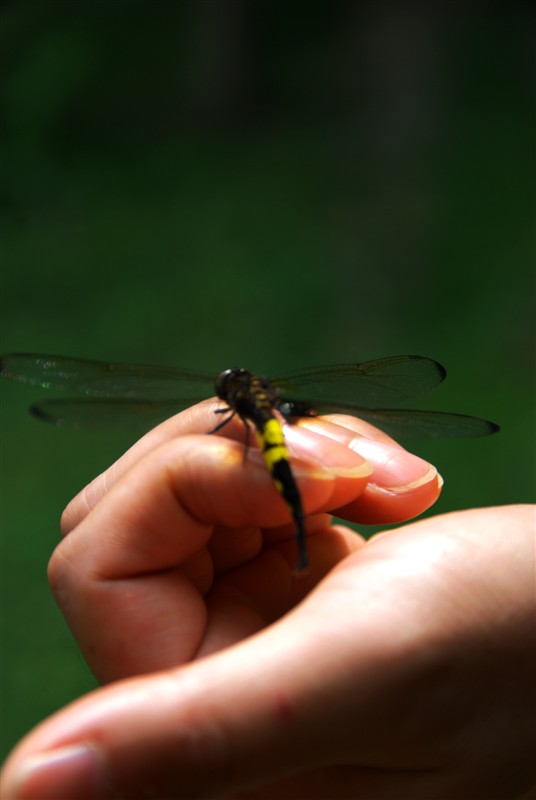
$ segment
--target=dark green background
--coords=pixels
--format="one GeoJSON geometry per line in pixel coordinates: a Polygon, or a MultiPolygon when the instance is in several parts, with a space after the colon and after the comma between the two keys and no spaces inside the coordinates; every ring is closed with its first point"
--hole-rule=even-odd
{"type": "MultiPolygon", "coordinates": [[[[16,1],[4,5],[0,29],[2,61],[2,241],[1,350],[47,352],[116,360],[161,363],[214,370],[236,364],[269,374],[300,366],[358,360],[401,353],[430,355],[448,366],[448,382],[421,406],[476,414],[501,422],[502,433],[484,440],[411,444],[414,450],[437,463],[447,482],[434,513],[464,507],[532,500],[534,483],[533,348],[534,195],[532,14],[529,3],[286,2],[282,0],[16,1]]],[[[129,436],[48,429],[26,416],[25,407],[37,393],[2,384],[1,540],[2,544],[2,752],[40,719],[95,685],[47,590],[45,567],[58,538],[58,516],[69,498],[128,445],[129,436]]]]}

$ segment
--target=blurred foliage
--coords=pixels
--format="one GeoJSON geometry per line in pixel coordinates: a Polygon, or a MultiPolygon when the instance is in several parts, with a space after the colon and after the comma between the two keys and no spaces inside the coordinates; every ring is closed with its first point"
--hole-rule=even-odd
{"type": "MultiPolygon", "coordinates": [[[[452,377],[425,406],[486,416],[503,424],[499,436],[472,442],[412,443],[415,450],[437,463],[447,482],[435,513],[463,507],[534,499],[534,202],[533,13],[530,3],[425,3],[257,0],[11,0],[1,10],[1,348],[214,369],[236,364],[269,374],[295,367],[415,351],[446,363],[452,377]]],[[[2,746],[4,752],[39,719],[95,685],[52,602],[46,583],[45,563],[58,538],[58,513],[71,496],[129,445],[126,436],[47,430],[23,414],[35,394],[14,386],[2,386],[1,526],[2,548],[2,746]]]]}

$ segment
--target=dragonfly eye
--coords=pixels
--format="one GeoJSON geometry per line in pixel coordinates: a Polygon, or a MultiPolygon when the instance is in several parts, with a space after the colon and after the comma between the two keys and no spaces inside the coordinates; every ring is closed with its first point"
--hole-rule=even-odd
{"type": "Polygon", "coordinates": [[[219,374],[215,382],[215,390],[216,394],[221,400],[228,401],[230,397],[238,389],[243,387],[248,382],[252,375],[247,370],[240,368],[229,368],[219,374]]]}

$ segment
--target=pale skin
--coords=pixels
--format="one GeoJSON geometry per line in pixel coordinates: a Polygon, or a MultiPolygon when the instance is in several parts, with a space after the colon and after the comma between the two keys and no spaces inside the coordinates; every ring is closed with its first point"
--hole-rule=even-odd
{"type": "Polygon", "coordinates": [[[220,798],[228,800],[462,800],[530,798],[536,790],[534,759],[535,669],[534,506],[517,506],[477,509],[423,519],[366,541],[344,526],[330,526],[330,512],[356,522],[397,522],[415,517],[435,502],[442,485],[436,471],[369,425],[347,416],[313,420],[284,430],[308,519],[311,569],[307,575],[295,576],[296,549],[286,507],[276,492],[259,453],[252,449],[243,465],[243,428],[234,420],[216,436],[203,435],[213,424],[214,405],[207,401],[157,427],[71,502],[62,518],[63,539],[50,560],[49,575],[52,589],[91,669],[104,686],[47,719],[18,745],[5,764],[0,785],[1,798],[24,800],[111,798],[220,798]]]}

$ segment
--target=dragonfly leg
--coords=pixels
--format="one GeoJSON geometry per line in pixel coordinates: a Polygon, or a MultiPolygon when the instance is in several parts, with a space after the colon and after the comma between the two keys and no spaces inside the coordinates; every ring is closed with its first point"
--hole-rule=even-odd
{"type": "MultiPolygon", "coordinates": [[[[216,409],[214,413],[219,414],[223,414],[228,413],[228,416],[224,419],[214,428],[208,433],[212,434],[215,433],[224,427],[238,412],[230,408],[226,407],[221,409],[216,409]]],[[[243,463],[247,462],[247,456],[250,446],[250,440],[251,430],[246,418],[238,414],[245,428],[245,446],[244,450],[243,463]]]]}
{"type": "Polygon", "coordinates": [[[208,433],[211,434],[215,433],[224,427],[235,415],[237,412],[230,408],[226,407],[225,408],[217,409],[213,412],[216,414],[224,414],[228,413],[228,416],[219,423],[208,433]]]}

